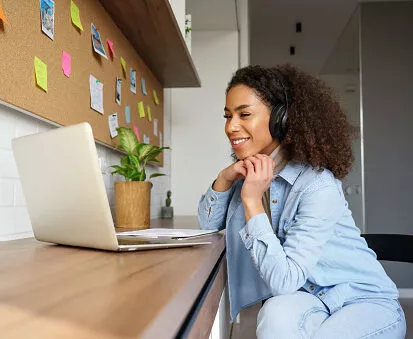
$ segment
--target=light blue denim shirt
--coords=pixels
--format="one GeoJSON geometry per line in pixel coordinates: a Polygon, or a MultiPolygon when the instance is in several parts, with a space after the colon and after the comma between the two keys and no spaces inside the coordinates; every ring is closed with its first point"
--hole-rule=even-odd
{"type": "Polygon", "coordinates": [[[306,164],[288,163],[270,185],[270,205],[272,221],[270,224],[267,214],[262,213],[253,217],[246,223],[243,204],[240,197],[243,180],[237,180],[227,192],[217,192],[212,189],[212,185],[199,201],[198,218],[202,229],[226,229],[226,243],[228,270],[228,283],[231,319],[234,319],[241,309],[272,296],[293,293],[301,288],[318,297],[328,308],[331,314],[340,309],[345,302],[360,298],[379,298],[398,299],[398,290],[376,258],[375,254],[367,245],[355,224],[343,193],[340,180],[336,179],[329,170],[316,171],[306,164]]]}

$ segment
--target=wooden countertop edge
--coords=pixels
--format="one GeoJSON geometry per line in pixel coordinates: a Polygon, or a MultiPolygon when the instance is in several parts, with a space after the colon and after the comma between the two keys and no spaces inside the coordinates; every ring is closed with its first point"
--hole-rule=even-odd
{"type": "Polygon", "coordinates": [[[225,249],[225,236],[218,240],[211,254],[186,284],[169,304],[164,308],[156,319],[152,323],[143,334],[141,338],[147,339],[158,338],[174,338],[183,324],[188,314],[211,273],[214,267],[217,263],[225,249]]]}

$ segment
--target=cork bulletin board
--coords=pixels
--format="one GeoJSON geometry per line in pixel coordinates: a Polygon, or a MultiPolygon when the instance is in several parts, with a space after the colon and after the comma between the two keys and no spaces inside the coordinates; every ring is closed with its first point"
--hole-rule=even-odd
{"type": "MultiPolygon", "coordinates": [[[[0,22],[0,100],[52,122],[65,126],[86,121],[90,123],[96,140],[110,147],[118,145],[117,137],[111,139],[109,127],[109,116],[117,112],[119,125],[127,127],[137,126],[142,142],[144,134],[149,137],[149,144],[161,146],[160,136],[163,132],[163,90],[162,86],[97,0],[74,0],[79,9],[83,32],[72,23],[70,7],[71,0],[55,0],[54,23],[54,41],[42,32],[39,0],[0,0],[0,4],[8,23],[0,22]],[[89,80],[91,74],[103,84],[103,115],[91,108],[89,80]],[[47,66],[47,92],[36,85],[34,57],[41,59],[47,66]],[[93,49],[91,34],[91,23],[97,28],[107,55],[107,59],[97,54],[93,49]],[[69,77],[65,76],[62,69],[62,50],[71,56],[71,72],[69,77]],[[115,103],[116,77],[122,79],[121,104],[115,103]],[[132,67],[136,72],[136,95],[129,89],[130,77],[129,72],[132,67]],[[144,105],[146,117],[140,118],[138,111],[138,104],[141,100],[144,105]],[[130,106],[130,123],[126,122],[125,106],[130,106]],[[110,52],[107,39],[114,43],[115,57],[110,52]],[[145,80],[147,95],[142,94],[141,78],[145,80]],[[124,72],[120,61],[122,57],[126,62],[126,72],[124,72]],[[153,89],[157,94],[159,105],[154,102],[153,89]],[[149,121],[147,109],[149,105],[152,121],[149,121]],[[154,129],[155,118],[157,121],[157,136],[154,129]]],[[[163,155],[161,154],[158,165],[163,165],[163,155]]]]}

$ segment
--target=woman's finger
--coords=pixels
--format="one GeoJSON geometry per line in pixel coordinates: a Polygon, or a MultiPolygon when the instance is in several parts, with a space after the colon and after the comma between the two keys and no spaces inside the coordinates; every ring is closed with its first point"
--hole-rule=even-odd
{"type": "Polygon", "coordinates": [[[255,173],[257,174],[261,174],[262,168],[261,160],[255,157],[256,156],[253,156],[246,158],[253,164],[255,173]]]}

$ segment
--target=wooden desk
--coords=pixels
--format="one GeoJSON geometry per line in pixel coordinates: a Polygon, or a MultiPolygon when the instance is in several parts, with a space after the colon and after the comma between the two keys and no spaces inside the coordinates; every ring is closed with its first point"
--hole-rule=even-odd
{"type": "MultiPolygon", "coordinates": [[[[188,248],[154,250],[138,252],[113,253],[98,250],[74,248],[37,242],[33,238],[0,243],[0,337],[5,338],[97,338],[104,339],[127,338],[208,338],[209,333],[226,280],[225,243],[223,235],[216,234],[209,237],[213,244],[188,248]]],[[[151,227],[197,227],[196,218],[175,218],[173,222],[164,220],[152,221],[151,227]]]]}

